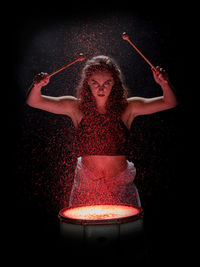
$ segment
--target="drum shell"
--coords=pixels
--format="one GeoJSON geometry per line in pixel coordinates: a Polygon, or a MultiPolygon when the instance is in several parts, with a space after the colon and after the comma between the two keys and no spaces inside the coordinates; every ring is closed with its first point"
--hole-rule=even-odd
{"type": "Polygon", "coordinates": [[[138,208],[140,212],[136,215],[122,218],[118,219],[100,220],[76,220],[68,218],[62,216],[62,212],[59,213],[60,225],[60,235],[63,240],[72,246],[82,245],[87,246],[104,247],[115,244],[121,244],[138,239],[143,233],[143,212],[141,208],[138,208]]]}

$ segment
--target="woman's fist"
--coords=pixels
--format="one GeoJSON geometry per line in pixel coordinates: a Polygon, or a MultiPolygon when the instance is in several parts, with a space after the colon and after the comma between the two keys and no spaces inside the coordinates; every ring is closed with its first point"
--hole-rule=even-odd
{"type": "Polygon", "coordinates": [[[50,79],[48,74],[43,72],[40,73],[35,76],[33,81],[34,85],[46,86],[49,82],[49,78],[50,79]]]}
{"type": "Polygon", "coordinates": [[[152,68],[153,75],[156,82],[160,85],[161,85],[165,84],[169,82],[169,78],[167,72],[162,68],[158,66],[156,68],[152,68]]]}

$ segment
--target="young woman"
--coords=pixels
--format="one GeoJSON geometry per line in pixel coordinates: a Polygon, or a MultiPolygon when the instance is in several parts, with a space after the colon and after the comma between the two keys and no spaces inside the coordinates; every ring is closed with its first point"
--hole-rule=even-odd
{"type": "Polygon", "coordinates": [[[127,98],[127,92],[122,80],[120,69],[114,61],[109,57],[100,55],[88,60],[83,70],[81,82],[78,91],[77,98],[72,96],[54,97],[45,96],[41,94],[41,88],[49,83],[48,73],[41,73],[36,76],[27,97],[27,104],[35,108],[38,108],[50,112],[70,116],[76,129],[76,135],[75,139],[78,159],[69,206],[97,204],[129,204],[140,205],[140,200],[133,182],[136,174],[135,165],[127,160],[127,150],[129,138],[129,130],[134,119],[138,116],[146,114],[150,114],[175,107],[177,104],[177,99],[170,85],[167,73],[159,67],[152,69],[155,81],[161,86],[163,92],[162,96],[151,98],[147,98],[137,97],[127,98]]]}

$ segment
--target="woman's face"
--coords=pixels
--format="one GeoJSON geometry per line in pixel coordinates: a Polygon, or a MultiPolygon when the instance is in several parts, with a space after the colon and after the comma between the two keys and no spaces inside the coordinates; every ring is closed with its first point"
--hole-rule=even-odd
{"type": "Polygon", "coordinates": [[[88,84],[90,87],[92,93],[98,103],[103,103],[105,104],[109,96],[111,91],[114,84],[114,80],[112,75],[110,72],[106,71],[100,71],[93,73],[88,80],[88,84]]]}

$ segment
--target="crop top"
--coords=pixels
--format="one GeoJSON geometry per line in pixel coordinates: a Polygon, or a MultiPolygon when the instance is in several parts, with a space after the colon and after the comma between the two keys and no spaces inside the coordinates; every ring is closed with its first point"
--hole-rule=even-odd
{"type": "Polygon", "coordinates": [[[126,155],[128,146],[128,140],[130,132],[123,122],[120,118],[109,118],[106,114],[102,114],[98,113],[95,117],[89,118],[83,118],[79,124],[78,128],[76,131],[76,144],[77,152],[78,156],[89,155],[126,155]]]}

